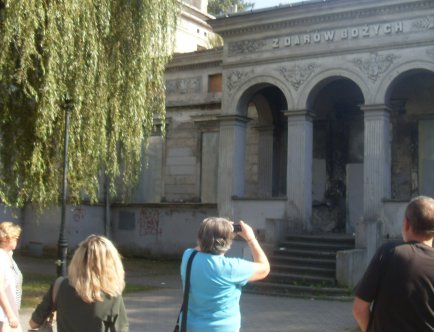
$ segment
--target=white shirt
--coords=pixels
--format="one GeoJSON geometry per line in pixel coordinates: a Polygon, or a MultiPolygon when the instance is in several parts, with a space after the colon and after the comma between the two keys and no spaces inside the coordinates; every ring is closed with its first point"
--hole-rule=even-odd
{"type": "MultiPolygon", "coordinates": [[[[15,272],[13,268],[14,263],[12,257],[12,250],[10,253],[0,248],[0,287],[5,293],[10,305],[12,309],[15,313],[18,318],[19,316],[19,301],[20,301],[17,297],[17,290],[21,290],[21,285],[18,285],[20,278],[22,281],[21,271],[20,273],[17,266],[15,272]]],[[[0,305],[0,321],[4,322],[8,321],[6,316],[3,310],[0,305]]]]}

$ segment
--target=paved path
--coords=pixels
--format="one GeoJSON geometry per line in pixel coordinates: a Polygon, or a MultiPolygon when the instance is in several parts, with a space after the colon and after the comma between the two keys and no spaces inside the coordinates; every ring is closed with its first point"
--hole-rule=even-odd
{"type": "MultiPolygon", "coordinates": [[[[355,329],[356,324],[351,313],[351,302],[345,302],[327,301],[248,294],[243,294],[241,298],[242,326],[241,332],[349,332],[355,329]]],[[[131,275],[127,273],[127,282],[151,284],[162,288],[156,290],[140,293],[131,294],[124,297],[130,324],[130,332],[172,332],[182,299],[179,277],[175,275],[152,277],[141,277],[137,275],[131,275]]],[[[21,313],[21,319],[23,327],[27,327],[27,323],[31,313],[32,309],[24,309],[21,313]]],[[[24,263],[22,269],[32,270],[31,266],[24,263]]],[[[41,271],[41,265],[37,269],[41,271]]]]}
{"type": "MultiPolygon", "coordinates": [[[[242,332],[348,332],[354,329],[356,324],[351,315],[351,303],[345,302],[324,301],[292,298],[276,297],[248,294],[243,294],[241,303],[242,317],[242,332]]],[[[125,296],[125,301],[130,322],[130,332],[172,332],[181,300],[181,292],[177,289],[168,288],[159,290],[125,296]]],[[[32,309],[24,309],[21,314],[22,324],[26,325],[32,309]]]]}

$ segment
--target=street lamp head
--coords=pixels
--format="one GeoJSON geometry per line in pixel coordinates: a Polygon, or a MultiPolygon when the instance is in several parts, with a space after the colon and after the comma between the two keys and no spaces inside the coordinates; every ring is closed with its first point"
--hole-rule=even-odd
{"type": "Polygon", "coordinates": [[[72,111],[74,107],[74,103],[73,99],[69,98],[65,98],[62,104],[62,108],[67,112],[72,111]]]}

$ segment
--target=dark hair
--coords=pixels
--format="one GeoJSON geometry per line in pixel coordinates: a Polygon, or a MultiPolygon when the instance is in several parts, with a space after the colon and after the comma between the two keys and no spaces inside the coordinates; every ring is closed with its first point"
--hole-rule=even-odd
{"type": "Polygon", "coordinates": [[[232,243],[233,235],[233,228],[229,220],[224,218],[214,217],[210,217],[203,220],[198,232],[198,244],[202,252],[214,254],[224,254],[230,247],[232,243]]]}
{"type": "Polygon", "coordinates": [[[426,196],[419,196],[412,199],[408,205],[405,212],[405,216],[414,232],[419,234],[430,235],[434,235],[434,199],[426,196]]]}

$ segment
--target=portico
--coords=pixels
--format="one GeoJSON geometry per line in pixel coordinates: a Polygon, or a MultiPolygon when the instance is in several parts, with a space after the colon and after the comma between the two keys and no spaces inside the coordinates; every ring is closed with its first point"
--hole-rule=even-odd
{"type": "MultiPolygon", "coordinates": [[[[246,117],[236,134],[225,134],[226,121],[220,122],[220,153],[226,156],[232,154],[231,163],[220,162],[219,175],[227,174],[229,166],[233,175],[225,178],[220,188],[226,188],[224,193],[220,192],[218,206],[220,215],[229,215],[235,219],[253,217],[258,228],[266,230],[267,220],[280,219],[286,232],[342,232],[355,235],[357,247],[366,249],[366,260],[385,237],[399,237],[396,224],[401,220],[390,220],[388,202],[397,203],[391,191],[396,185],[391,176],[404,166],[405,161],[398,154],[397,133],[393,128],[396,113],[409,111],[397,110],[396,78],[402,83],[405,72],[418,72],[430,67],[421,89],[434,88],[433,35],[429,22],[433,22],[434,4],[427,1],[408,2],[398,0],[374,3],[366,1],[331,1],[308,3],[297,6],[282,6],[279,11],[265,10],[219,18],[210,22],[215,32],[221,34],[225,41],[223,63],[222,113],[246,117]],[[281,112],[286,119],[284,134],[286,138],[286,151],[270,148],[279,126],[275,120],[263,125],[263,114],[271,109],[285,107],[281,112]],[[276,167],[276,159],[286,162],[286,191],[275,195],[270,187],[276,167]],[[271,199],[285,200],[268,216],[266,202],[271,199]],[[265,87],[271,85],[282,99],[268,95],[265,87]],[[249,149],[250,141],[256,142],[256,157],[249,149]],[[257,167],[253,170],[249,167],[253,159],[257,167]],[[252,212],[251,200],[258,202],[252,212]],[[279,153],[287,154],[285,158],[279,158],[279,153]]],[[[420,163],[427,153],[425,145],[434,146],[426,128],[434,129],[426,117],[434,112],[433,98],[427,95],[418,100],[412,95],[415,104],[429,104],[422,113],[425,117],[419,124],[418,142],[425,148],[419,149],[418,159],[420,163]]],[[[429,176],[425,173],[424,180],[417,178],[417,194],[428,194],[425,183],[429,176]]],[[[409,195],[399,195],[405,200],[410,199],[416,192],[409,195]]],[[[430,156],[424,167],[431,162],[430,156]]]]}

